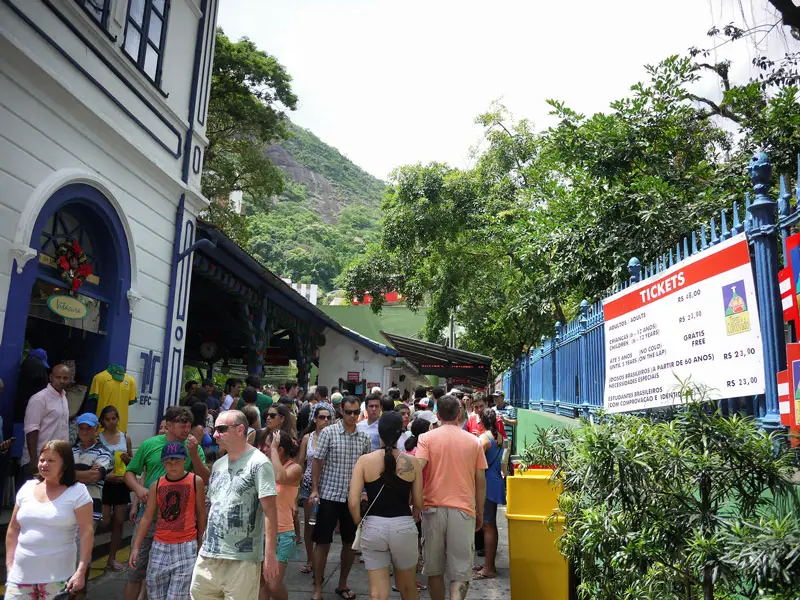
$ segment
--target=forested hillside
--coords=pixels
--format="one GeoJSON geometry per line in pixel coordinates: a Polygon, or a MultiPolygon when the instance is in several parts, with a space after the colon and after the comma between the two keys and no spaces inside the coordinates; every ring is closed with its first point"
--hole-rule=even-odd
{"type": "Polygon", "coordinates": [[[290,137],[268,147],[266,154],[273,163],[281,169],[286,180],[283,192],[268,211],[259,210],[258,206],[248,206],[249,250],[276,274],[301,282],[316,283],[326,292],[333,289],[335,280],[353,258],[360,254],[368,243],[376,241],[379,231],[379,207],[385,183],[365,172],[334,148],[326,144],[309,131],[289,122],[290,137]]]}

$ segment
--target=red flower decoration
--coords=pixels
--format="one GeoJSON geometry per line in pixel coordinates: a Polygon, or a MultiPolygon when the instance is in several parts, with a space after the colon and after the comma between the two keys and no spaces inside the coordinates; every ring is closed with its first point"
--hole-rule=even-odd
{"type": "Polygon", "coordinates": [[[74,292],[78,290],[82,283],[82,280],[76,277],[72,279],[71,288],[71,290],[74,292]]]}
{"type": "Polygon", "coordinates": [[[82,249],[80,245],[79,245],[77,241],[73,241],[73,242],[71,247],[73,252],[77,255],[83,254],[82,253],[82,249]]]}
{"type": "Polygon", "coordinates": [[[78,277],[86,278],[92,274],[92,266],[88,264],[84,263],[79,266],[77,270],[78,277]]]}
{"type": "Polygon", "coordinates": [[[68,271],[70,267],[67,258],[64,256],[60,256],[58,262],[60,268],[66,271],[68,271]]]}

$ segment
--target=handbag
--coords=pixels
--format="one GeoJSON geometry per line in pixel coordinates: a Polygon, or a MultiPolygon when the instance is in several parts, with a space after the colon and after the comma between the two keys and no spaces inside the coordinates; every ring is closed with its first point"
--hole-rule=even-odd
{"type": "Polygon", "coordinates": [[[361,542],[362,526],[372,507],[377,500],[385,487],[385,483],[381,488],[363,516],[361,520],[358,525],[355,536],[354,540],[350,548],[355,551],[361,551],[361,542]]]}

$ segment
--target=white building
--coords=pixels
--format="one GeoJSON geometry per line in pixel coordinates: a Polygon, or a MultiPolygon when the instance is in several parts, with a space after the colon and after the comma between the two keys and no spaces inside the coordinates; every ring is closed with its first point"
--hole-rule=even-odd
{"type": "Polygon", "coordinates": [[[429,382],[402,359],[398,359],[398,352],[391,347],[372,340],[350,329],[343,327],[341,332],[329,327],[325,331],[326,344],[319,349],[319,360],[318,383],[327,387],[338,386],[344,394],[349,393],[360,395],[368,394],[372,387],[379,386],[385,394],[390,387],[397,387],[403,392],[408,389],[412,394],[417,385],[428,386],[429,382]]]}
{"type": "Polygon", "coordinates": [[[135,443],[152,434],[156,413],[178,398],[192,258],[179,256],[194,243],[196,215],[208,204],[200,192],[200,177],[206,144],[205,131],[218,0],[0,0],[0,341],[0,375],[6,383],[0,409],[9,436],[15,410],[20,360],[26,345],[47,349],[50,364],[74,360],[77,383],[87,385],[111,363],[122,365],[138,387],[138,403],[129,408],[130,432],[135,443]],[[95,318],[81,321],[41,309],[54,296],[68,296],[70,287],[56,261],[58,251],[69,253],[73,238],[81,247],[93,273],[80,285],[76,299],[90,308],[95,318]]]}
{"type": "Polygon", "coordinates": [[[318,285],[316,284],[295,283],[289,278],[281,278],[286,283],[306,300],[313,305],[317,305],[318,299],[318,285]]]}

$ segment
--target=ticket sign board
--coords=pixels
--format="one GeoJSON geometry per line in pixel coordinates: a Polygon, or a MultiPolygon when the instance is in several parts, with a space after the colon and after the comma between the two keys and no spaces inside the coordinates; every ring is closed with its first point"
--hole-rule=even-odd
{"type": "Polygon", "coordinates": [[[755,289],[746,237],[740,234],[604,300],[606,363],[604,405],[609,412],[623,412],[679,404],[681,400],[676,377],[709,387],[713,398],[720,399],[760,394],[765,392],[763,352],[755,289]]]}

